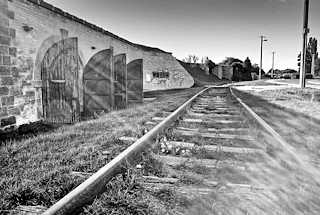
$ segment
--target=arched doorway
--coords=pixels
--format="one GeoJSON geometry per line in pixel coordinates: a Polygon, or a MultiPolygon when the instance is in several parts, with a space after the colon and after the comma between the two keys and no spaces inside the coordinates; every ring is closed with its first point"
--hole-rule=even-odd
{"type": "Polygon", "coordinates": [[[120,54],[115,56],[114,57],[114,93],[115,105],[115,109],[122,109],[126,108],[127,104],[127,74],[126,55],[124,54],[120,54]]]}
{"type": "Polygon", "coordinates": [[[112,108],[114,103],[113,98],[113,88],[112,83],[113,77],[112,67],[113,59],[113,53],[112,49],[108,49],[99,52],[92,57],[87,64],[84,69],[83,75],[84,97],[84,112],[86,116],[91,115],[95,113],[109,112],[112,108]]]}
{"type": "Polygon", "coordinates": [[[130,62],[127,66],[127,93],[128,97],[127,95],[128,104],[142,103],[143,101],[143,59],[138,59],[130,62]]]}
{"type": "Polygon", "coordinates": [[[80,115],[78,92],[78,79],[79,67],[78,44],[77,38],[68,38],[53,44],[47,51],[41,63],[41,77],[43,86],[42,91],[43,114],[45,122],[56,123],[72,123],[79,121],[80,115]]]}

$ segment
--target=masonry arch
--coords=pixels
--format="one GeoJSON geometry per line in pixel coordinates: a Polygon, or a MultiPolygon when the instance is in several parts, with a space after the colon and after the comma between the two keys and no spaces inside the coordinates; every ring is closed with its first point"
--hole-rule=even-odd
{"type": "MultiPolygon", "coordinates": [[[[38,113],[39,117],[44,117],[45,113],[44,114],[43,97],[43,91],[44,85],[43,87],[42,73],[41,68],[42,70],[42,66],[45,56],[50,48],[51,48],[56,44],[63,40],[63,36],[61,35],[51,35],[51,36],[42,41],[42,42],[37,51],[37,53],[34,65],[33,76],[33,80],[37,82],[41,81],[41,87],[40,85],[39,87],[37,83],[36,100],[38,108],[38,113]]],[[[77,46],[78,58],[78,70],[79,74],[82,74],[83,66],[84,59],[82,51],[77,46]]],[[[80,77],[77,81],[77,85],[81,87],[82,78],[81,80],[80,77]]],[[[81,92],[77,91],[76,93],[79,93],[79,97],[81,96],[81,92]]]]}
{"type": "Polygon", "coordinates": [[[101,51],[100,51],[91,57],[88,62],[84,68],[83,73],[83,82],[84,104],[84,113],[87,117],[98,113],[107,112],[111,111],[114,105],[113,92],[113,86],[112,82],[113,78],[113,49],[106,49],[101,51]]]}
{"type": "Polygon", "coordinates": [[[63,39],[55,43],[48,49],[44,55],[40,66],[42,85],[42,96],[43,116],[45,121],[52,123],[73,123],[80,120],[79,84],[79,67],[78,44],[78,39],[74,37],[75,38],[69,38],[63,39]]]}

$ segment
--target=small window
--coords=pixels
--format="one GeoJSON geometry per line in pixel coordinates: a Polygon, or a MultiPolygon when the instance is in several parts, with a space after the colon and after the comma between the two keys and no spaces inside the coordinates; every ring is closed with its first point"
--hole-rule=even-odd
{"type": "Polygon", "coordinates": [[[164,72],[162,70],[159,74],[159,78],[163,79],[164,77],[164,72]]]}
{"type": "Polygon", "coordinates": [[[153,78],[160,78],[160,76],[159,72],[153,72],[153,78]]]}
{"type": "Polygon", "coordinates": [[[154,72],[152,74],[153,78],[165,79],[169,79],[169,73],[166,69],[166,71],[154,72]]]}

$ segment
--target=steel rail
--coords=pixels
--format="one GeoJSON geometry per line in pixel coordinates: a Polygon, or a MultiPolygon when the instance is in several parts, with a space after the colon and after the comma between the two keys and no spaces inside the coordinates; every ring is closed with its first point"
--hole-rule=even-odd
{"type": "Polygon", "coordinates": [[[105,191],[106,184],[116,175],[117,175],[123,164],[133,162],[135,156],[143,151],[152,145],[154,141],[158,134],[162,132],[165,128],[171,125],[186,109],[197,97],[205,92],[210,89],[215,88],[219,88],[219,86],[211,86],[213,87],[208,87],[198,93],[182,105],[165,119],[156,126],[150,131],[134,143],[110,162],[103,167],[98,171],[77,187],[56,203],[43,213],[43,215],[56,215],[73,214],[80,209],[85,205],[91,203],[97,196],[105,191]]]}

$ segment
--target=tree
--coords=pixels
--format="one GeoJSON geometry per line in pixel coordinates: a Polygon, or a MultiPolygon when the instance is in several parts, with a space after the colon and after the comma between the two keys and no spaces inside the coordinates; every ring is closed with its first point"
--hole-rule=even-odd
{"type": "Polygon", "coordinates": [[[244,62],[243,65],[243,80],[249,81],[250,80],[251,82],[252,78],[252,74],[251,76],[252,70],[252,64],[250,59],[248,58],[250,57],[247,57],[244,62]]]}
{"type": "Polygon", "coordinates": [[[251,72],[252,66],[252,64],[248,56],[244,62],[244,67],[246,70],[251,72]]]}
{"type": "Polygon", "coordinates": [[[187,55],[189,56],[185,58],[181,61],[183,61],[187,63],[197,63],[199,59],[200,58],[195,55],[187,55]]]}
{"type": "Polygon", "coordinates": [[[231,57],[227,57],[222,63],[222,64],[231,66],[233,63],[242,63],[244,62],[236,58],[231,57]]]}
{"type": "MultiPolygon", "coordinates": [[[[311,73],[312,56],[312,55],[309,49],[307,49],[306,54],[306,73],[311,73]]],[[[298,62],[299,70],[300,72],[301,64],[301,51],[298,56],[298,62]]]]}
{"type": "Polygon", "coordinates": [[[192,63],[197,63],[199,59],[200,58],[195,55],[191,55],[192,61],[192,63]]]}
{"type": "MultiPolygon", "coordinates": [[[[306,73],[309,74],[315,74],[315,72],[317,65],[318,54],[317,47],[317,40],[318,39],[310,37],[306,52],[306,73]]],[[[301,51],[298,56],[298,61],[299,71],[301,67],[301,51]]]]}
{"type": "Polygon", "coordinates": [[[310,52],[312,57],[310,58],[312,58],[311,63],[311,74],[314,75],[315,75],[315,73],[316,59],[318,58],[317,45],[318,43],[316,38],[312,38],[312,36],[309,40],[308,49],[310,52]]]}
{"type": "MultiPolygon", "coordinates": [[[[253,64],[252,66],[251,73],[255,73],[255,74],[259,75],[259,65],[257,64],[253,64]]],[[[262,68],[262,75],[266,74],[265,73],[265,72],[262,68]]]]}
{"type": "Polygon", "coordinates": [[[208,59],[208,62],[207,60],[206,65],[209,69],[209,74],[213,74],[214,67],[216,67],[216,64],[212,61],[208,59]]]}

